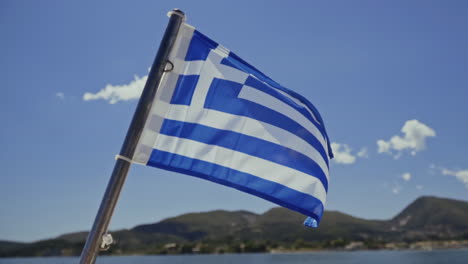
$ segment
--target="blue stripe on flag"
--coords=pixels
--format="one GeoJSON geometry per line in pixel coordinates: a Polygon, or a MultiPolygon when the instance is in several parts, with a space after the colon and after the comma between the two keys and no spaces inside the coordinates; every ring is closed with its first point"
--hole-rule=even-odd
{"type": "Polygon", "coordinates": [[[258,78],[276,88],[282,87],[281,85],[270,78],[254,67],[242,59],[234,53],[230,52],[228,57],[223,59],[220,64],[222,64],[239,69],[240,70],[250,74],[258,78]]]}
{"type": "Polygon", "coordinates": [[[272,96],[293,108],[300,113],[312,123],[321,133],[324,138],[326,138],[326,133],[323,128],[322,124],[317,123],[318,117],[316,121],[309,111],[307,111],[304,107],[299,105],[290,98],[289,98],[280,92],[276,89],[270,87],[259,80],[251,76],[249,76],[244,84],[268,94],[272,96]]]}
{"type": "Polygon", "coordinates": [[[323,211],[323,205],[319,200],[312,196],[292,189],[280,184],[260,178],[250,174],[245,173],[212,163],[154,149],[149,160],[147,165],[190,175],[235,188],[270,201],[279,205],[312,217],[320,221],[323,211]]]}
{"type": "Polygon", "coordinates": [[[170,103],[173,104],[186,105],[190,105],[192,97],[200,75],[179,75],[172,98],[170,103]]]}
{"type": "Polygon", "coordinates": [[[218,45],[219,44],[210,39],[201,33],[199,31],[195,30],[192,37],[187,53],[185,59],[187,61],[206,60],[211,49],[215,49],[218,45]]]}
{"type": "MultiPolygon", "coordinates": [[[[291,90],[284,87],[270,78],[266,75],[260,71],[232,52],[230,52],[228,57],[223,59],[220,63],[235,68],[250,74],[261,80],[267,83],[271,86],[280,90],[288,94],[297,99],[306,105],[313,113],[323,127],[322,129],[328,142],[330,142],[327,134],[325,128],[324,122],[319,112],[311,102],[301,95],[291,90]]],[[[333,158],[332,150],[330,144],[328,144],[328,149],[329,157],[333,158]]]]}
{"type": "Polygon", "coordinates": [[[276,126],[292,133],[306,141],[318,151],[328,165],[329,161],[326,153],[324,147],[316,137],[295,121],[284,115],[275,111],[255,103],[243,99],[239,99],[238,95],[243,85],[235,82],[215,78],[212,83],[206,98],[205,105],[204,107],[236,115],[245,116],[276,126]]]}
{"type": "Polygon", "coordinates": [[[215,145],[241,152],[246,154],[264,159],[305,173],[319,179],[326,190],[328,190],[328,182],[325,174],[315,161],[303,154],[288,148],[258,138],[231,131],[218,129],[198,124],[165,119],[161,128],[160,133],[166,135],[189,139],[205,143],[211,145],[215,145]],[[282,155],[275,155],[280,152],[282,155]]]}

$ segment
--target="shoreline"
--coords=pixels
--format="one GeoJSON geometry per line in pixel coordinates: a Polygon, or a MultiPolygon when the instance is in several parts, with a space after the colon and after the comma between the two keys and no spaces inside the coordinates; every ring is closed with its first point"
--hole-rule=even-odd
{"type": "MultiPolygon", "coordinates": [[[[372,249],[350,250],[337,249],[315,250],[298,250],[294,251],[260,252],[253,253],[249,252],[239,253],[220,253],[198,254],[143,254],[103,255],[97,256],[100,258],[130,257],[180,257],[184,256],[188,257],[193,256],[210,256],[233,255],[260,255],[264,254],[279,255],[297,254],[328,253],[341,253],[366,252],[371,252],[375,253],[382,252],[394,252],[398,251],[419,252],[442,251],[459,250],[463,251],[468,250],[468,245],[467,247],[455,248],[440,248],[428,250],[422,249],[372,249]]],[[[78,258],[81,256],[16,256],[18,257],[13,256],[9,257],[0,257],[0,259],[37,259],[52,258],[50,259],[59,258],[78,258]]]]}

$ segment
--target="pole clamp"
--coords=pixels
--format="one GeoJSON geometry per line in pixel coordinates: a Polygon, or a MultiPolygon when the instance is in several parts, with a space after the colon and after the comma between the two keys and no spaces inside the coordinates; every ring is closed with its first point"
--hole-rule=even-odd
{"type": "Polygon", "coordinates": [[[100,251],[107,251],[110,247],[112,243],[113,245],[113,239],[111,234],[107,233],[103,235],[101,240],[100,251]]]}
{"type": "Polygon", "coordinates": [[[120,160],[126,161],[130,163],[133,163],[132,159],[129,158],[121,155],[115,155],[115,160],[122,159],[120,160]]]}

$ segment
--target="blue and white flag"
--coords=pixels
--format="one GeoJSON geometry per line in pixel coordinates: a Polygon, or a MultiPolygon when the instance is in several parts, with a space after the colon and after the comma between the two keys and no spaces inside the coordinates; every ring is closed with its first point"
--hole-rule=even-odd
{"type": "Polygon", "coordinates": [[[280,85],[230,51],[186,24],[182,24],[169,60],[173,65],[172,71],[165,73],[159,87],[148,119],[132,160],[134,162],[191,175],[229,186],[254,195],[309,216],[305,223],[309,226],[317,226],[323,214],[329,179],[329,160],[333,157],[321,115],[310,102],[300,95],[280,85]]]}

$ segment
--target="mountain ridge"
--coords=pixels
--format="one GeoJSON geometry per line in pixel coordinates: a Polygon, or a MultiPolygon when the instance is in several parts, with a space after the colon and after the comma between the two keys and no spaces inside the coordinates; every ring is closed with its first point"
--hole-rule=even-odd
{"type": "MultiPolygon", "coordinates": [[[[219,210],[196,213],[189,213],[167,218],[155,223],[138,225],[130,229],[123,229],[112,232],[116,243],[107,254],[162,254],[185,253],[260,252],[279,249],[310,248],[318,249],[343,248],[355,240],[366,248],[381,248],[390,243],[410,243],[431,240],[459,240],[468,239],[468,202],[466,201],[430,196],[424,196],[416,199],[393,218],[386,220],[368,220],[337,211],[325,211],[320,227],[314,230],[300,225],[304,218],[302,214],[279,207],[272,208],[262,214],[258,214],[242,210],[233,211],[219,210]]],[[[21,243],[0,241],[0,257],[15,256],[79,255],[88,232],[76,232],[61,235],[55,238],[29,243],[21,243]]]]}

